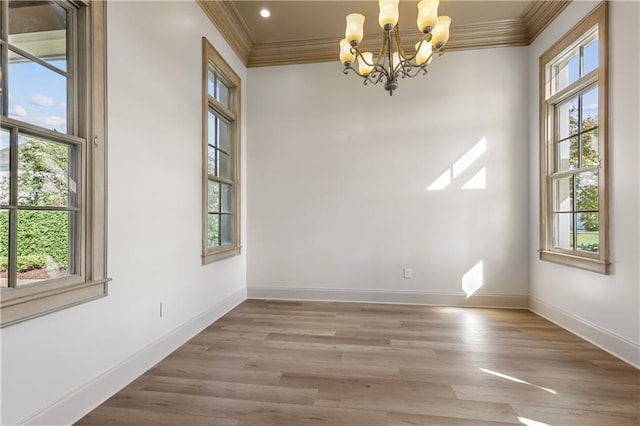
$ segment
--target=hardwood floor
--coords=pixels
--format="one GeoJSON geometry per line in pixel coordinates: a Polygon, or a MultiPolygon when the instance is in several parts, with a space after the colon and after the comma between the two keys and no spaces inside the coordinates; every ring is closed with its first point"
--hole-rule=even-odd
{"type": "Polygon", "coordinates": [[[236,426],[301,425],[500,425],[504,424],[606,426],[640,425],[640,372],[589,343],[530,312],[521,310],[480,309],[346,303],[248,301],[234,309],[79,421],[77,425],[213,425],[236,426]]]}

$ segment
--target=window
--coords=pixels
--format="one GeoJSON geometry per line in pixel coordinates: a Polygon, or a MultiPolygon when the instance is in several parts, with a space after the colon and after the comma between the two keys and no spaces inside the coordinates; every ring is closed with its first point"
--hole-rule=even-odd
{"type": "Polygon", "coordinates": [[[0,293],[1,325],[5,326],[107,295],[106,265],[105,116],[104,6],[103,2],[29,1],[12,0],[0,2],[0,64],[2,73],[0,91],[1,126],[0,133],[0,293]]]}
{"type": "Polygon", "coordinates": [[[607,274],[609,270],[608,219],[607,108],[607,28],[608,16],[607,3],[604,2],[541,57],[540,62],[541,90],[541,259],[607,274]]]}
{"type": "Polygon", "coordinates": [[[203,92],[204,96],[203,137],[204,157],[203,178],[203,263],[208,263],[235,255],[240,254],[240,205],[239,201],[240,143],[239,118],[240,108],[240,79],[204,37],[203,40],[203,92]]]}

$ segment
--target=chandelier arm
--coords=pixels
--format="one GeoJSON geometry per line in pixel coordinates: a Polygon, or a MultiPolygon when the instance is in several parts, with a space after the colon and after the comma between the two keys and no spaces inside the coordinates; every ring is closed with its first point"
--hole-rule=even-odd
{"type": "MultiPolygon", "coordinates": [[[[394,71],[392,68],[392,38],[390,35],[390,31],[385,31],[385,35],[387,43],[387,57],[388,61],[389,73],[392,77],[395,75],[394,71]]],[[[397,29],[397,24],[396,27],[397,29]]]]}
{"type": "Polygon", "coordinates": [[[383,58],[386,45],[387,45],[388,36],[388,32],[384,31],[383,35],[383,39],[380,46],[378,56],[377,54],[377,59],[376,66],[378,66],[383,58]]]}
{"type": "Polygon", "coordinates": [[[367,76],[363,76],[365,79],[365,85],[369,82],[375,85],[379,83],[384,78],[389,79],[389,75],[387,70],[381,65],[377,65],[367,76]]]}
{"type": "Polygon", "coordinates": [[[358,58],[361,59],[365,64],[371,67],[376,67],[378,64],[379,60],[372,64],[367,61],[360,51],[360,50],[355,47],[352,47],[351,49],[351,53],[355,54],[357,59],[358,58]]]}
{"type": "Polygon", "coordinates": [[[371,73],[366,75],[361,73],[355,68],[350,64],[346,64],[343,70],[343,74],[348,74],[350,70],[357,75],[365,80],[365,86],[369,81],[373,84],[377,84],[381,81],[384,76],[388,78],[388,73],[386,69],[380,65],[376,65],[371,73]]]}
{"type": "Polygon", "coordinates": [[[404,78],[405,76],[409,78],[412,78],[416,76],[422,72],[422,75],[426,75],[428,72],[428,68],[427,70],[426,62],[423,66],[417,67],[412,67],[412,69],[407,70],[407,71],[403,77],[404,78]],[[414,71],[415,69],[415,73],[413,75],[410,73],[414,71]]]}
{"type": "Polygon", "coordinates": [[[367,78],[367,76],[360,73],[353,67],[349,64],[347,66],[346,64],[343,70],[343,74],[347,75],[350,70],[356,74],[357,75],[363,78],[367,78]]]}
{"type": "Polygon", "coordinates": [[[386,76],[386,71],[383,67],[378,67],[367,76],[366,77],[364,81],[364,85],[371,83],[375,85],[381,82],[382,78],[386,76]]]}
{"type": "Polygon", "coordinates": [[[399,52],[399,56],[406,61],[408,61],[408,60],[404,51],[399,31],[398,26],[397,24],[394,29],[394,35],[395,33],[397,51],[399,52]]]}
{"type": "MultiPolygon", "coordinates": [[[[422,45],[425,41],[429,41],[430,40],[426,40],[428,35],[429,39],[431,38],[430,34],[427,34],[423,36],[423,37],[420,41],[415,53],[412,56],[408,57],[405,58],[407,62],[410,62],[414,60],[417,56],[419,50],[422,46],[422,45]]],[[[427,60],[427,63],[431,58],[433,54],[433,52],[427,60]]]]}
{"type": "Polygon", "coordinates": [[[388,71],[384,66],[380,65],[378,65],[374,71],[371,73],[376,75],[377,77],[376,82],[375,80],[374,84],[378,84],[382,79],[384,77],[388,79],[390,78],[388,71]]]}

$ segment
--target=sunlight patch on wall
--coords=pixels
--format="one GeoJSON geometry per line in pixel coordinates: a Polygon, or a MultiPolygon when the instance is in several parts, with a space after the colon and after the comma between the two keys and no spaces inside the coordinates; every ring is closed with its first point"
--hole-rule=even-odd
{"type": "Polygon", "coordinates": [[[460,188],[464,190],[475,189],[486,189],[486,169],[484,166],[482,169],[460,188]]]}
{"type": "Polygon", "coordinates": [[[444,173],[433,182],[433,183],[426,189],[431,191],[434,190],[442,190],[448,186],[451,182],[451,169],[447,169],[444,173]]]}
{"type": "MultiPolygon", "coordinates": [[[[483,137],[454,163],[451,167],[447,169],[432,183],[427,188],[428,191],[436,191],[443,190],[448,187],[451,183],[463,173],[486,152],[486,137],[483,137]]],[[[486,168],[484,167],[465,184],[460,189],[486,189],[486,168]]]]}
{"type": "Polygon", "coordinates": [[[483,262],[482,260],[477,263],[469,270],[462,276],[462,288],[466,295],[467,299],[472,296],[475,292],[483,286],[483,262]]]}
{"type": "Polygon", "coordinates": [[[453,178],[456,178],[481,156],[485,153],[486,149],[486,137],[483,137],[458,160],[454,163],[453,168],[453,178]]]}

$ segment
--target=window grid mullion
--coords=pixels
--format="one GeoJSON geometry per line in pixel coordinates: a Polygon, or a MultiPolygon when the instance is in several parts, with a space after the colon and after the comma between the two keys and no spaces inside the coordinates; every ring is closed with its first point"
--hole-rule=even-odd
{"type": "Polygon", "coordinates": [[[234,181],[233,180],[222,177],[217,176],[208,174],[210,175],[206,176],[208,177],[208,180],[214,181],[230,185],[234,185],[234,181]]]}
{"type": "Polygon", "coordinates": [[[555,143],[559,144],[566,141],[571,139],[577,136],[585,134],[594,130],[598,129],[599,127],[597,124],[596,126],[583,130],[585,131],[580,131],[577,133],[561,139],[557,139],[555,143]]]}
{"type": "Polygon", "coordinates": [[[8,104],[7,83],[8,79],[7,75],[8,67],[8,44],[5,42],[8,38],[8,2],[5,1],[0,2],[2,25],[1,24],[2,30],[0,34],[0,38],[2,42],[0,54],[1,56],[1,61],[0,66],[3,71],[1,84],[3,96],[2,97],[2,104],[0,107],[2,116],[8,115],[8,104]]]}
{"type": "MultiPolygon", "coordinates": [[[[583,166],[582,161],[582,132],[583,110],[583,96],[586,90],[579,95],[578,100],[578,124],[577,122],[578,130],[578,163],[580,170],[583,166]]],[[[581,50],[582,53],[582,47],[581,50]]]]}
{"type": "Polygon", "coordinates": [[[66,55],[68,76],[66,81],[67,83],[67,133],[78,135],[79,126],[78,113],[80,106],[78,100],[78,81],[76,77],[78,76],[78,65],[75,54],[78,47],[78,25],[76,9],[67,9],[67,13],[68,19],[66,31],[66,55]]]}
{"type": "Polygon", "coordinates": [[[572,221],[571,225],[572,229],[572,244],[573,250],[577,250],[577,225],[576,202],[576,184],[577,180],[575,175],[572,180],[573,191],[572,204],[572,211],[571,213],[572,217],[572,221]]]}
{"type": "Polygon", "coordinates": [[[66,78],[70,76],[70,71],[64,71],[58,68],[22,49],[14,45],[8,43],[8,49],[19,55],[24,57],[29,60],[42,66],[57,74],[66,78]]]}
{"type": "Polygon", "coordinates": [[[63,212],[79,212],[81,209],[78,207],[66,206],[68,207],[58,206],[51,206],[29,205],[20,205],[14,206],[17,210],[24,211],[40,211],[63,212]]]}
{"type": "Polygon", "coordinates": [[[208,105],[210,110],[216,114],[220,115],[228,121],[232,122],[236,120],[236,113],[223,105],[210,95],[208,97],[208,105]]]}
{"type": "Polygon", "coordinates": [[[8,288],[15,288],[17,283],[17,220],[18,182],[18,131],[15,127],[10,130],[10,149],[9,166],[10,176],[9,203],[12,207],[9,210],[9,236],[8,259],[8,288]]]}
{"type": "Polygon", "coordinates": [[[598,70],[597,68],[588,74],[580,78],[566,87],[550,95],[546,100],[548,102],[555,105],[559,104],[571,98],[576,96],[581,92],[587,91],[585,89],[598,83],[598,70]]]}
{"type": "MultiPolygon", "coordinates": [[[[214,123],[214,131],[215,145],[213,146],[214,152],[215,172],[215,176],[210,176],[208,180],[218,183],[218,192],[217,196],[218,200],[218,210],[210,213],[217,217],[217,236],[214,247],[221,247],[222,218],[221,214],[222,210],[222,183],[219,176],[220,172],[219,155],[219,125],[220,119],[215,110],[212,111],[215,118],[214,123]]],[[[216,83],[217,77],[214,72],[214,94],[217,89],[216,83]]]]}

